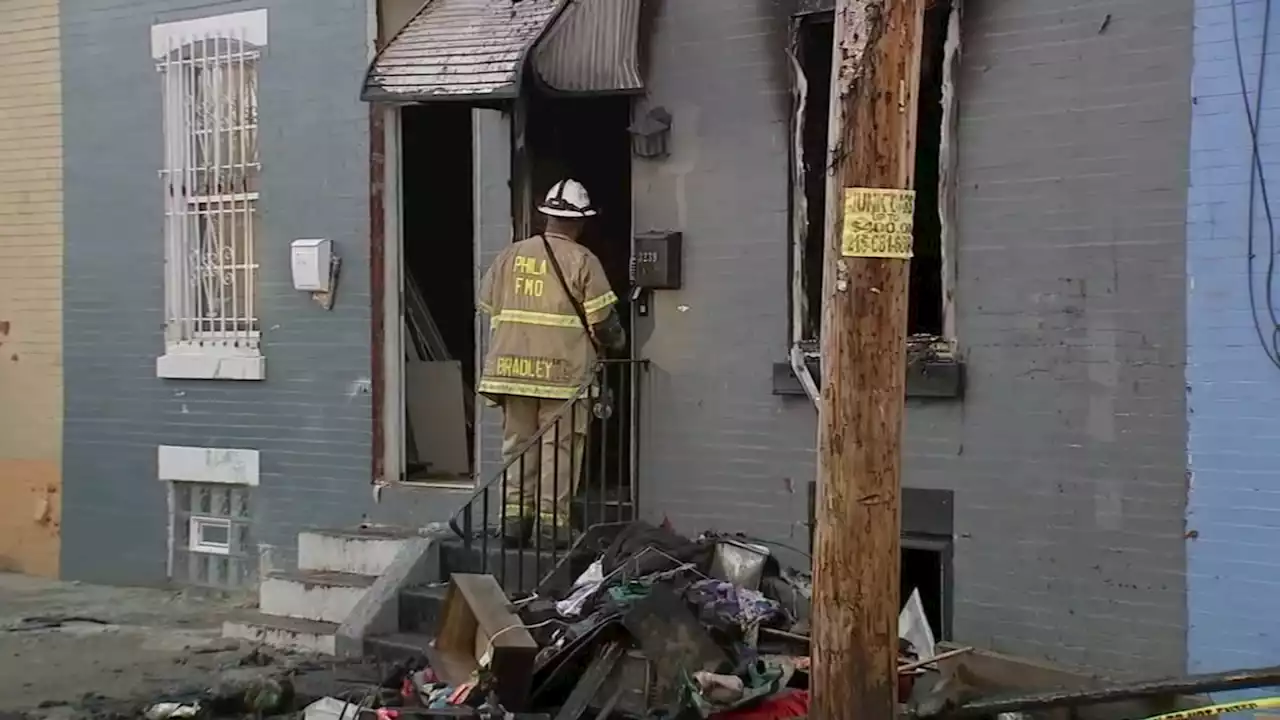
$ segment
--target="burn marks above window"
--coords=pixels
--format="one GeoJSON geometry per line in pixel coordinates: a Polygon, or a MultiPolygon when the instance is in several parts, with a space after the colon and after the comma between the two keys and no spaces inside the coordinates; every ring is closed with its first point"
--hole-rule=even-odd
{"type": "MultiPolygon", "coordinates": [[[[911,270],[908,336],[954,339],[950,319],[950,277],[953,252],[946,247],[949,234],[946,189],[952,175],[948,149],[954,146],[948,126],[954,116],[953,93],[946,91],[952,81],[948,33],[959,29],[952,0],[936,0],[926,9],[923,51],[921,61],[916,134],[914,248],[911,270]]],[[[793,204],[793,339],[812,342],[819,337],[821,321],[823,258],[826,241],[826,200],[828,181],[828,138],[831,96],[831,72],[835,24],[832,11],[826,10],[801,15],[794,20],[791,48],[796,92],[792,160],[793,204]]]]}

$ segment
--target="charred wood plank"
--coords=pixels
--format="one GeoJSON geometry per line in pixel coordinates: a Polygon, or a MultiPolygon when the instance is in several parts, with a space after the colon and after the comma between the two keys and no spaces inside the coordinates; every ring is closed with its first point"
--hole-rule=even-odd
{"type": "Polygon", "coordinates": [[[1109,683],[1090,688],[1073,690],[1059,690],[1030,694],[1001,696],[974,701],[939,713],[936,717],[955,718],[966,718],[1059,707],[1077,707],[1159,696],[1194,695],[1256,688],[1280,684],[1280,665],[1262,668],[1234,670],[1226,672],[1122,683],[1109,683]]]}

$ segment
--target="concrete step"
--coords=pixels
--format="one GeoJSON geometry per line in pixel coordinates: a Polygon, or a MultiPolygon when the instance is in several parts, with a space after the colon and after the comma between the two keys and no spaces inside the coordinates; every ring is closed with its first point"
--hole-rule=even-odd
{"type": "Polygon", "coordinates": [[[343,622],[376,579],[371,576],[347,573],[305,570],[294,572],[273,572],[261,581],[259,591],[259,608],[263,613],[284,617],[334,623],[343,622]]]}
{"type": "Polygon", "coordinates": [[[447,583],[407,588],[399,594],[399,629],[404,632],[434,633],[438,626],[448,588],[447,583]]]}
{"type": "Polygon", "coordinates": [[[373,527],[367,528],[332,529],[314,529],[301,532],[298,537],[298,567],[302,570],[334,572],[376,576],[385,572],[407,539],[418,536],[416,530],[402,528],[373,527]]]}
{"type": "Polygon", "coordinates": [[[332,655],[336,654],[335,640],[338,624],[270,615],[260,613],[245,613],[241,616],[224,622],[222,632],[224,637],[260,643],[273,647],[332,655]]]}

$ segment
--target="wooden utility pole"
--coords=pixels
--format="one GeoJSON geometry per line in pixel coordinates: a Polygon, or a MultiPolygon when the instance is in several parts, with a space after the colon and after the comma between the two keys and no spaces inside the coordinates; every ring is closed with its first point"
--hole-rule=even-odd
{"type": "Polygon", "coordinates": [[[819,417],[818,501],[814,582],[810,716],[818,720],[892,720],[896,711],[900,552],[900,451],[904,401],[909,268],[911,254],[916,103],[925,0],[836,0],[829,147],[830,151],[821,338],[821,399],[819,417]]]}

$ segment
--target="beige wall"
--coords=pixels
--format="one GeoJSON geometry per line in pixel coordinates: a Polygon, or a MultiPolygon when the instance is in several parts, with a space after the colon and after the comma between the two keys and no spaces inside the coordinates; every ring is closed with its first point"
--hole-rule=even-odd
{"type": "Polygon", "coordinates": [[[62,400],[62,154],[58,0],[0,0],[0,569],[49,576],[58,575],[61,468],[62,400]]]}
{"type": "Polygon", "coordinates": [[[384,41],[389,40],[391,36],[398,32],[424,5],[425,0],[378,0],[379,36],[384,41]]]}

